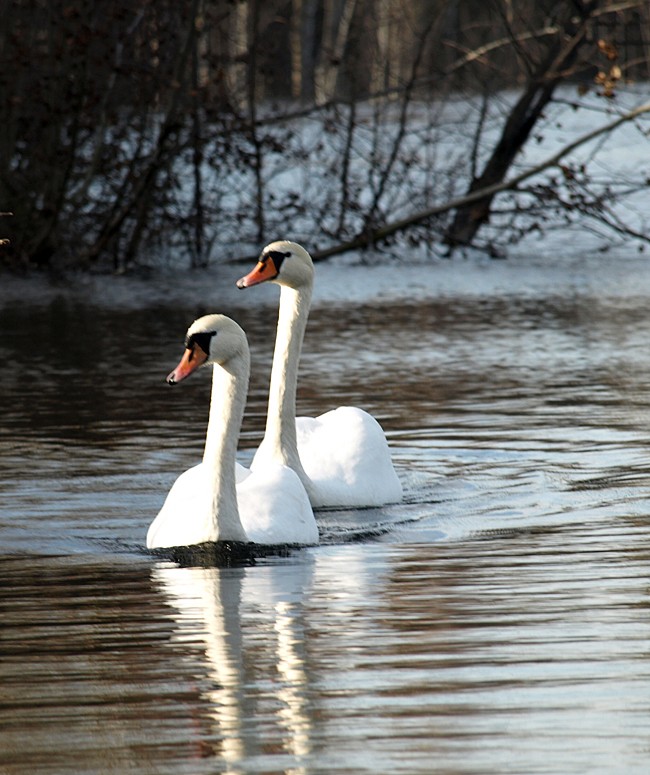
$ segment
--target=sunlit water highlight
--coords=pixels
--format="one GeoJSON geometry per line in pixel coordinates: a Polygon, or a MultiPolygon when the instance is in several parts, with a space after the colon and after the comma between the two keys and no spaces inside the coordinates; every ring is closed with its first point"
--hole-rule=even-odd
{"type": "Polygon", "coordinates": [[[143,549],[145,532],[177,474],[199,460],[210,393],[206,374],[170,391],[162,381],[180,353],[185,326],[200,313],[217,310],[234,316],[250,334],[254,373],[241,447],[244,462],[261,437],[275,315],[276,288],[232,292],[233,267],[216,275],[150,282],[106,280],[104,285],[53,289],[14,282],[0,294],[1,411],[0,448],[0,687],[0,771],[1,775],[85,773],[464,773],[646,773],[650,756],[650,349],[648,345],[649,274],[642,260],[613,262],[612,257],[542,265],[529,262],[338,268],[322,266],[301,369],[300,410],[311,415],[345,402],[360,405],[379,417],[388,434],[406,494],[404,503],[376,510],[322,513],[322,546],[240,568],[181,568],[150,557],[143,549]]]}

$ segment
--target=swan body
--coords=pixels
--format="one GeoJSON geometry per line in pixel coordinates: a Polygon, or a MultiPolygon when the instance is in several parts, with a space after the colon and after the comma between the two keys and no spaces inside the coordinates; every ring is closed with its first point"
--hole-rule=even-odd
{"type": "Polygon", "coordinates": [[[238,287],[245,288],[267,281],[281,285],[277,332],[269,392],[269,400],[265,436],[254,458],[251,469],[256,470],[273,462],[293,468],[303,483],[313,507],[358,507],[377,506],[401,501],[402,488],[393,466],[387,442],[381,426],[369,413],[354,407],[340,407],[314,418],[296,417],[296,401],[298,366],[312,296],[314,269],[310,255],[301,245],[287,241],[277,241],[264,248],[255,268],[237,283],[238,287]]]}
{"type": "Polygon", "coordinates": [[[245,334],[235,322],[222,315],[208,315],[194,322],[188,330],[185,353],[180,363],[167,379],[170,384],[178,383],[203,364],[213,365],[212,395],[203,461],[181,474],[172,487],[160,511],[148,530],[146,543],[149,549],[194,545],[210,542],[227,541],[250,542],[269,545],[310,545],[318,543],[318,532],[307,494],[298,476],[289,468],[273,461],[250,470],[236,463],[236,451],[248,387],[250,357],[245,334]]]}

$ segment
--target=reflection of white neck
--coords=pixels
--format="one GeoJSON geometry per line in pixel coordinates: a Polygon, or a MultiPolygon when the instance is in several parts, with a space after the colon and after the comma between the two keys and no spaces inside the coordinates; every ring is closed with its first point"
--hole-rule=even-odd
{"type": "Polygon", "coordinates": [[[237,447],[247,394],[250,358],[248,352],[235,355],[224,366],[214,365],[210,411],[203,460],[203,464],[210,473],[211,507],[211,518],[213,523],[208,533],[213,541],[248,541],[241,523],[237,503],[235,468],[237,447]]]}
{"type": "Polygon", "coordinates": [[[256,685],[260,664],[268,673],[274,666],[277,670],[275,711],[268,714],[268,732],[294,760],[287,770],[298,775],[312,770],[302,764],[312,751],[313,721],[308,700],[310,679],[306,663],[306,635],[302,598],[311,581],[312,566],[303,563],[288,575],[279,567],[256,568],[253,576],[246,571],[225,574],[218,569],[153,567],[152,578],[175,610],[174,636],[185,650],[204,649],[206,661],[199,684],[206,686],[201,695],[209,702],[209,712],[216,725],[210,736],[220,740],[219,751],[228,772],[241,772],[247,758],[259,754],[258,746],[246,723],[259,709],[259,692],[251,692],[248,687],[256,685]],[[262,630],[269,635],[260,643],[255,634],[262,630]],[[250,644],[245,636],[248,631],[253,635],[250,644]]]}
{"type": "Polygon", "coordinates": [[[243,687],[245,683],[243,671],[243,645],[240,608],[241,575],[221,574],[216,568],[165,568],[160,566],[154,568],[152,575],[178,613],[176,617],[176,635],[186,648],[189,642],[193,649],[203,640],[207,660],[206,673],[209,680],[205,695],[210,705],[209,711],[217,723],[217,733],[221,742],[221,755],[228,765],[228,772],[235,771],[237,764],[242,762],[246,754],[243,736],[243,687]]]}
{"type": "MultiPolygon", "coordinates": [[[[277,690],[277,697],[285,705],[278,708],[278,716],[280,721],[286,728],[285,748],[295,757],[303,758],[311,753],[311,727],[308,711],[307,695],[309,682],[305,666],[304,646],[305,642],[304,623],[300,615],[302,609],[291,602],[282,601],[275,604],[276,617],[274,626],[277,634],[277,668],[282,680],[277,690]]],[[[298,774],[307,772],[304,767],[295,767],[290,771],[298,774]]]]}
{"type": "Polygon", "coordinates": [[[308,285],[297,289],[281,286],[279,313],[269,392],[269,399],[265,435],[256,457],[256,461],[271,461],[285,465],[291,468],[298,474],[308,494],[312,496],[312,484],[303,468],[298,454],[295,421],[298,369],[303,339],[308,317],[312,293],[312,287],[308,285]]]}

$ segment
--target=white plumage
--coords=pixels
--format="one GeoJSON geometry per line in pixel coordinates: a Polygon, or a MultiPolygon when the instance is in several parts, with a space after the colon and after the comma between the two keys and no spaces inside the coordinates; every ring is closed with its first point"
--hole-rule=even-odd
{"type": "Polygon", "coordinates": [[[296,417],[296,396],[299,359],[312,296],[314,269],[310,254],[298,244],[286,241],[270,243],[263,251],[255,268],[237,283],[241,289],[266,281],[273,282],[281,286],[279,315],[269,394],[269,400],[265,435],[251,467],[254,471],[273,462],[289,466],[299,475],[314,507],[353,507],[376,506],[401,501],[402,488],[393,466],[387,442],[381,426],[369,413],[354,407],[340,407],[314,418],[296,417]]]}
{"type": "Polygon", "coordinates": [[[213,365],[213,386],[203,462],[180,475],[172,487],[160,511],[148,530],[147,548],[159,548],[193,545],[226,540],[270,544],[310,545],[318,543],[318,532],[307,494],[298,476],[289,468],[272,461],[251,471],[236,463],[235,457],[248,386],[250,358],[245,334],[235,322],[222,315],[208,315],[194,322],[188,331],[185,354],[177,367],[167,378],[171,384],[181,381],[201,365],[213,365]]]}

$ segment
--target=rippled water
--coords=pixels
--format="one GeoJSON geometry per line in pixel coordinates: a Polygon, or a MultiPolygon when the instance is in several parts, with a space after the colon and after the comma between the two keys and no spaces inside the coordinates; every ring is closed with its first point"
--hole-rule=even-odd
{"type": "Polygon", "coordinates": [[[1,775],[87,773],[476,773],[646,773],[650,756],[650,274],[643,260],[600,258],[567,261],[367,267],[319,267],[316,300],[305,342],[298,404],[305,414],[351,402],[373,411],[387,431],[407,494],[403,505],[321,515],[322,546],[236,568],[180,568],[147,555],[143,538],[176,475],[200,459],[210,382],[204,374],[171,391],[162,380],[179,357],[186,325],[199,313],[218,310],[234,316],[250,334],[254,372],[241,446],[244,461],[261,437],[275,316],[276,288],[233,292],[237,267],[213,275],[145,281],[102,279],[59,287],[12,281],[0,291],[0,412],[0,771],[1,775]]]}

